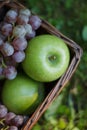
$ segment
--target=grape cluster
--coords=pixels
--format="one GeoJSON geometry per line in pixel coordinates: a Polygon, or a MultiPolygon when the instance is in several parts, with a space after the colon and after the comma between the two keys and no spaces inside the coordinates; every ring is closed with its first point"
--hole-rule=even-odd
{"type": "Polygon", "coordinates": [[[36,36],[36,30],[40,27],[41,23],[41,19],[37,16],[36,15],[32,15],[30,10],[25,8],[23,9],[18,10],[16,9],[12,9],[8,10],[2,22],[0,22],[0,77],[2,76],[10,80],[15,78],[17,74],[17,68],[18,64],[22,62],[24,60],[25,56],[25,52],[24,52],[27,46],[29,40],[34,37],[36,36]]]}
{"type": "Polygon", "coordinates": [[[3,130],[5,129],[6,130],[18,130],[20,127],[24,122],[27,118],[27,116],[17,115],[16,114],[12,112],[8,112],[8,110],[4,105],[0,104],[0,128],[3,128],[3,130]]]}

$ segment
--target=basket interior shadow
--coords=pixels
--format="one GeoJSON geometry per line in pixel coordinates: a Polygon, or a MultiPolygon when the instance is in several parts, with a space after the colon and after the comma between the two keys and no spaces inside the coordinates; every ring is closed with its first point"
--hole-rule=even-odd
{"type": "MultiPolygon", "coordinates": [[[[48,84],[50,89],[51,90],[47,90],[47,94],[45,99],[44,100],[31,116],[21,129],[24,130],[31,130],[32,128],[39,119],[41,116],[53,101],[59,94],[63,89],[72,76],[76,69],[80,61],[82,54],[82,50],[80,46],[78,45],[72,40],[68,38],[61,33],[54,27],[47,22],[48,21],[42,20],[42,24],[40,28],[37,31],[37,35],[46,34],[50,34],[55,35],[63,40],[67,45],[69,47],[71,56],[69,57],[71,58],[69,66],[66,72],[62,75],[60,79],[59,79],[54,82],[52,82],[48,84]]],[[[23,5],[18,2],[14,1],[10,2],[12,1],[7,0],[7,1],[0,2],[0,23],[3,20],[4,16],[9,9],[12,8],[16,8],[20,9],[21,8],[26,8],[23,5]]]]}

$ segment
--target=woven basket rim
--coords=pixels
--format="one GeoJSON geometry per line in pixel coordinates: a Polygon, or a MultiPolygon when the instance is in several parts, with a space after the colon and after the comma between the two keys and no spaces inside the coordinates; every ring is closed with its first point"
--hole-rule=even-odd
{"type": "Polygon", "coordinates": [[[71,45],[72,50],[73,48],[74,54],[74,55],[72,59],[69,67],[65,73],[60,79],[57,83],[56,85],[50,92],[44,101],[37,109],[30,118],[26,124],[23,128],[22,130],[31,130],[31,129],[39,119],[43,113],[47,110],[48,107],[56,98],[64,88],[67,83],[71,78],[75,71],[80,61],[81,57],[83,53],[83,51],[81,47],[76,43],[72,40],[68,38],[61,33],[46,21],[44,20],[42,20],[42,26],[45,28],[49,26],[50,26],[50,30],[46,30],[51,34],[55,35],[63,39],[69,46],[71,45]],[[53,31],[54,29],[55,31],[55,32],[53,31]]]}
{"type": "MultiPolygon", "coordinates": [[[[53,26],[46,21],[42,19],[42,23],[41,27],[47,31],[48,33],[56,36],[60,38],[71,48],[72,48],[72,49],[74,53],[73,58],[72,57],[71,62],[67,70],[61,77],[58,81],[56,85],[54,86],[45,99],[39,107],[38,105],[38,107],[34,113],[32,115],[21,129],[22,130],[31,130],[32,128],[42,115],[46,110],[48,107],[60,93],[64,88],[67,83],[70,79],[74,73],[80,61],[81,57],[83,53],[83,51],[81,47],[75,42],[64,35],[53,26]]],[[[4,1],[2,0],[2,3],[0,0],[0,8],[4,6],[5,5],[7,5],[8,7],[8,5],[13,7],[15,5],[20,7],[21,8],[27,8],[25,7],[21,4],[15,0],[8,0],[4,1]]]]}

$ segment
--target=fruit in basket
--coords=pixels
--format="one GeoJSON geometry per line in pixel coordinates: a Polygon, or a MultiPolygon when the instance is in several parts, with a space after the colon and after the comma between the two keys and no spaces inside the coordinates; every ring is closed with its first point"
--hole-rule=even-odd
{"type": "Polygon", "coordinates": [[[59,78],[66,70],[69,64],[70,59],[70,55],[69,50],[67,46],[64,42],[64,41],[57,37],[52,35],[46,34],[42,34],[44,35],[37,36],[30,41],[27,47],[25,52],[26,56],[22,64],[24,70],[26,74],[35,80],[43,82],[48,82],[53,81],[59,78]]]}
{"type": "Polygon", "coordinates": [[[40,96],[38,95],[40,94],[39,90],[42,90],[43,92],[44,86],[43,88],[43,83],[38,82],[33,80],[26,76],[21,74],[22,75],[17,75],[17,77],[15,79],[11,80],[6,80],[4,86],[3,85],[2,96],[2,100],[5,105],[8,109],[8,110],[13,112],[17,114],[25,114],[30,113],[32,112],[28,110],[32,108],[33,110],[34,108],[35,107],[38,105],[39,105],[40,102],[43,102],[39,100],[40,96]],[[35,106],[34,105],[35,103],[35,106]]]}

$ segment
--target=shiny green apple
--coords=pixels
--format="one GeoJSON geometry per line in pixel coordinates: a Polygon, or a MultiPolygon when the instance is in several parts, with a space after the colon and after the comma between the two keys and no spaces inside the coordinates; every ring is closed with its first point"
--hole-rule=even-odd
{"type": "Polygon", "coordinates": [[[43,91],[44,87],[43,88],[43,83],[42,83],[35,81],[28,77],[24,75],[17,75],[17,77],[15,79],[11,80],[6,80],[4,86],[3,85],[2,96],[2,100],[5,105],[9,110],[10,111],[11,111],[17,114],[26,114],[24,113],[28,114],[26,113],[30,114],[31,113],[30,109],[31,107],[32,112],[35,110],[34,107],[36,108],[39,104],[43,98],[40,97],[42,96],[40,96],[41,94],[39,96],[39,92],[40,90],[40,94],[41,92],[43,97],[44,97],[43,95],[44,95],[43,91]],[[39,97],[40,98],[42,99],[40,101],[39,97]]]}
{"type": "Polygon", "coordinates": [[[26,56],[25,59],[22,64],[24,70],[26,74],[35,80],[42,82],[48,82],[53,81],[59,78],[65,72],[68,67],[70,59],[70,54],[68,46],[64,43],[65,42],[56,36],[48,34],[43,34],[45,35],[41,35],[37,36],[30,41],[29,42],[28,46],[25,52],[26,56]]]}

